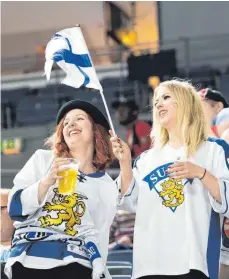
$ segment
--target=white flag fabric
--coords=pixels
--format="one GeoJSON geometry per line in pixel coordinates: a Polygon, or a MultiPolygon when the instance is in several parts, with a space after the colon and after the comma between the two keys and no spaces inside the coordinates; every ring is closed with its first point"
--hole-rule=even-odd
{"type": "Polygon", "coordinates": [[[62,83],[76,88],[84,87],[93,88],[102,91],[102,87],[99,81],[97,76],[86,44],[82,33],[80,27],[74,27],[72,28],[65,29],[56,33],[47,45],[45,54],[46,60],[44,68],[45,74],[48,81],[50,78],[51,72],[54,60],[65,72],[66,76],[62,83]]]}

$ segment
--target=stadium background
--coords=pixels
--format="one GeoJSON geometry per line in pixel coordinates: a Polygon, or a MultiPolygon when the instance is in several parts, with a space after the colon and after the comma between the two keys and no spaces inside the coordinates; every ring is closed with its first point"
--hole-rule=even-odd
{"type": "MultiPolygon", "coordinates": [[[[154,1],[146,2],[95,2],[18,2],[1,2],[1,9],[1,118],[2,135],[1,142],[1,187],[11,188],[13,179],[18,170],[22,167],[35,150],[43,147],[44,140],[53,130],[56,112],[61,104],[69,99],[78,98],[90,101],[103,109],[99,93],[84,89],[77,90],[60,84],[64,74],[57,68],[53,73],[49,85],[42,74],[44,62],[44,47],[55,32],[65,28],[80,24],[93,60],[109,106],[118,92],[130,91],[140,106],[141,110],[140,119],[150,119],[150,101],[154,88],[160,80],[175,77],[187,78],[200,88],[208,86],[220,90],[229,101],[229,19],[228,14],[229,2],[158,2],[154,1]],[[171,67],[166,63],[165,54],[171,59],[171,67]],[[150,69],[146,68],[144,61],[150,62],[150,69]]],[[[115,122],[118,134],[122,135],[122,128],[115,122]]],[[[115,176],[118,170],[110,169],[111,174],[115,176]]],[[[113,116],[114,111],[110,108],[113,116]]]]}

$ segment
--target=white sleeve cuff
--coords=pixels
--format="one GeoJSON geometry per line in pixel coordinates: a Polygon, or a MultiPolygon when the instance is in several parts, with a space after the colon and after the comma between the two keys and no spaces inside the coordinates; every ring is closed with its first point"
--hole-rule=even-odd
{"type": "Polygon", "coordinates": [[[229,251],[224,249],[221,249],[220,260],[220,264],[229,265],[229,251]]]}
{"type": "Polygon", "coordinates": [[[43,207],[47,199],[47,197],[51,187],[49,189],[47,192],[43,201],[40,205],[38,199],[38,189],[40,181],[39,181],[26,188],[22,191],[21,198],[21,202],[23,206],[23,215],[28,215],[32,214],[37,210],[42,207],[43,207]]]}
{"type": "Polygon", "coordinates": [[[228,202],[227,197],[228,195],[227,190],[228,192],[226,182],[223,181],[218,179],[218,183],[220,188],[221,203],[219,202],[209,193],[209,196],[212,207],[215,212],[225,215],[226,217],[228,211],[228,202]]]}
{"type": "Polygon", "coordinates": [[[121,192],[121,180],[120,182],[121,177],[120,176],[116,179],[116,183],[118,187],[118,193],[119,191],[117,205],[120,206],[123,204],[124,199],[126,196],[130,196],[135,186],[135,180],[133,177],[132,180],[127,190],[123,195],[121,192]]]}

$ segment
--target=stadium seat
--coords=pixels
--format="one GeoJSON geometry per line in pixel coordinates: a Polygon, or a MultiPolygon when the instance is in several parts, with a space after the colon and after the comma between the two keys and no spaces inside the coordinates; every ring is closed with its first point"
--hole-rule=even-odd
{"type": "Polygon", "coordinates": [[[131,262],[119,261],[108,261],[107,263],[107,267],[109,271],[112,276],[117,275],[131,275],[132,273],[132,266],[131,262]]]}
{"type": "Polygon", "coordinates": [[[57,86],[55,85],[48,85],[48,86],[40,88],[39,89],[39,95],[46,95],[53,96],[53,99],[57,91],[57,86]]]}
{"type": "MultiPolygon", "coordinates": [[[[120,261],[107,261],[107,266],[115,266],[120,265],[120,261]]],[[[122,266],[132,266],[131,262],[125,262],[123,261],[121,262],[122,266]]]]}
{"type": "Polygon", "coordinates": [[[39,115],[39,120],[41,124],[45,124],[49,122],[55,121],[57,112],[58,112],[58,103],[50,96],[39,96],[37,99],[37,106],[40,108],[36,110],[39,115]]]}
{"type": "Polygon", "coordinates": [[[111,277],[113,278],[111,279],[129,279],[132,277],[129,275],[115,275],[111,277]]]}
{"type": "Polygon", "coordinates": [[[16,122],[16,108],[21,98],[22,99],[23,98],[28,90],[28,88],[20,88],[22,89],[2,90],[1,93],[1,124],[2,128],[10,128],[15,126],[16,122]]]}
{"type": "Polygon", "coordinates": [[[111,266],[107,267],[111,275],[131,275],[132,273],[132,266],[122,266],[121,264],[118,266],[111,266]]]}
{"type": "MultiPolygon", "coordinates": [[[[128,81],[126,78],[119,79],[121,78],[119,77],[114,77],[112,78],[108,78],[101,80],[101,84],[103,88],[104,92],[108,93],[109,94],[113,92],[129,90],[127,89],[133,89],[133,83],[128,81]]],[[[133,92],[134,94],[134,91],[133,92]]]]}
{"type": "Polygon", "coordinates": [[[4,90],[1,91],[1,103],[10,103],[17,104],[21,98],[22,99],[25,96],[27,91],[28,91],[28,88],[19,88],[21,89],[4,90]]]}
{"type": "Polygon", "coordinates": [[[209,65],[202,65],[204,66],[196,67],[191,68],[189,75],[194,78],[195,76],[196,78],[203,77],[201,78],[206,77],[210,76],[213,77],[217,75],[220,75],[220,71],[217,69],[216,69],[209,65]]]}
{"type": "Polygon", "coordinates": [[[128,262],[132,263],[133,261],[133,251],[131,250],[123,250],[119,251],[113,251],[109,252],[108,257],[108,261],[116,261],[123,262],[121,261],[128,262]]]}
{"type": "Polygon", "coordinates": [[[46,124],[50,122],[55,121],[56,114],[58,109],[58,105],[53,99],[48,96],[36,96],[30,95],[32,96],[28,96],[20,101],[17,108],[16,112],[17,114],[17,122],[18,126],[24,126],[39,125],[46,124]]]}
{"type": "Polygon", "coordinates": [[[36,97],[34,96],[27,96],[20,101],[16,109],[17,121],[17,125],[19,126],[23,126],[30,125],[34,124],[34,122],[38,121],[37,117],[34,118],[36,103],[36,97]]]}
{"type": "Polygon", "coordinates": [[[120,85],[120,77],[112,77],[108,78],[103,78],[105,79],[101,80],[101,84],[103,87],[104,88],[118,88],[120,85]]]}

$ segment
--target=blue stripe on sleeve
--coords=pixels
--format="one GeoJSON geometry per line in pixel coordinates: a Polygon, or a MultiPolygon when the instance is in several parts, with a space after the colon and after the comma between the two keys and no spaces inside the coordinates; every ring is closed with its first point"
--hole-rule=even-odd
{"type": "Polygon", "coordinates": [[[96,245],[94,244],[96,243],[94,243],[90,241],[91,242],[86,243],[85,246],[87,250],[88,256],[91,263],[96,259],[99,258],[101,258],[101,256],[96,245]]]}
{"type": "Polygon", "coordinates": [[[137,166],[137,162],[138,162],[140,158],[143,158],[141,157],[149,151],[151,150],[149,149],[147,150],[146,150],[139,155],[134,161],[133,166],[133,168],[137,168],[135,169],[139,168],[137,166]]]}
{"type": "Polygon", "coordinates": [[[140,154],[134,161],[133,166],[133,168],[137,168],[137,164],[138,160],[142,157],[141,156],[140,154]]]}
{"type": "Polygon", "coordinates": [[[23,190],[19,190],[15,192],[12,198],[9,208],[9,214],[12,220],[17,221],[23,221],[27,219],[29,215],[22,216],[22,210],[21,195],[23,190]]]}
{"type": "Polygon", "coordinates": [[[224,184],[224,190],[223,188],[224,192],[224,196],[226,203],[226,208],[224,212],[221,214],[225,214],[228,210],[228,205],[227,196],[226,191],[227,193],[227,187],[225,182],[223,182],[224,184]]]}
{"type": "Polygon", "coordinates": [[[221,240],[221,234],[220,221],[219,214],[218,214],[212,210],[211,215],[211,217],[209,229],[208,243],[207,254],[207,261],[209,276],[209,278],[214,279],[218,279],[219,265],[220,250],[221,240]]]}
{"type": "Polygon", "coordinates": [[[135,187],[135,183],[136,185],[135,180],[131,190],[129,194],[125,195],[124,198],[130,196],[131,196],[132,193],[135,187]]]}
{"type": "Polygon", "coordinates": [[[214,142],[223,148],[225,155],[226,167],[227,165],[227,167],[229,171],[229,161],[228,163],[229,157],[229,146],[226,141],[223,140],[218,138],[213,138],[209,137],[207,140],[210,142],[214,142]]]}

